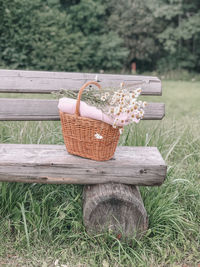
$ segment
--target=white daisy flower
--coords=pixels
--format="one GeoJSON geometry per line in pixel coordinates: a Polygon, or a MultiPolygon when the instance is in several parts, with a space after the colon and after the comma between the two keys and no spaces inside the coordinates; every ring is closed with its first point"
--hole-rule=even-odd
{"type": "Polygon", "coordinates": [[[143,105],[143,108],[147,106],[147,102],[145,101],[144,100],[142,107],[143,105]]]}
{"type": "Polygon", "coordinates": [[[106,92],[105,95],[106,98],[110,96],[110,93],[108,92],[106,92]]]}
{"type": "Polygon", "coordinates": [[[96,139],[103,139],[103,135],[102,137],[101,135],[97,133],[94,135],[96,139]]]}
{"type": "Polygon", "coordinates": [[[104,95],[102,96],[101,97],[102,102],[103,101],[107,100],[106,99],[104,95]]]}

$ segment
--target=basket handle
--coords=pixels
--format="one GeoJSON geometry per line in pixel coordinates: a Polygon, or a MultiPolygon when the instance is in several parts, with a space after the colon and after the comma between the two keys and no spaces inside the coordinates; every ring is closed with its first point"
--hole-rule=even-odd
{"type": "Polygon", "coordinates": [[[92,84],[96,85],[99,89],[101,88],[100,84],[94,81],[90,81],[86,83],[81,87],[81,88],[78,94],[75,113],[76,116],[80,116],[80,111],[79,113],[80,109],[80,102],[81,96],[83,92],[83,91],[88,85],[92,84]]]}

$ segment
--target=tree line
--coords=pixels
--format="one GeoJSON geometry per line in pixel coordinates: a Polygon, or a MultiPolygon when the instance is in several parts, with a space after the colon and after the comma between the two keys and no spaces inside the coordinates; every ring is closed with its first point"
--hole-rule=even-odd
{"type": "Polygon", "coordinates": [[[138,72],[158,70],[159,72],[178,69],[200,72],[200,0],[89,0],[0,0],[0,68],[24,69],[70,71],[87,71],[126,72],[130,70],[132,62],[136,63],[138,72]]]}

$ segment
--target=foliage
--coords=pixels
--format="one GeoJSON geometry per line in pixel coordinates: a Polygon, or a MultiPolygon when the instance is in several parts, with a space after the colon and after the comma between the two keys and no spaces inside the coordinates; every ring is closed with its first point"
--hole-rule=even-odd
{"type": "Polygon", "coordinates": [[[13,0],[0,0],[0,67],[7,68],[71,71],[98,71],[102,70],[109,72],[113,71],[117,72],[130,70],[131,63],[136,62],[139,71],[152,71],[156,69],[163,71],[175,69],[185,69],[191,71],[200,71],[200,4],[199,0],[190,1],[186,0],[130,0],[126,1],[102,0],[44,0],[13,0]]]}
{"type": "Polygon", "coordinates": [[[107,2],[110,4],[108,4],[110,12],[110,16],[108,20],[108,25],[111,30],[115,30],[124,41],[124,46],[128,48],[129,53],[126,59],[126,66],[130,66],[132,61],[136,61],[139,66],[144,70],[152,70],[151,63],[153,66],[153,62],[157,56],[159,51],[159,46],[156,45],[156,38],[157,26],[155,23],[153,15],[151,13],[145,0],[141,0],[119,1],[112,0],[107,2]]]}
{"type": "Polygon", "coordinates": [[[159,34],[157,36],[163,50],[163,57],[158,62],[159,67],[167,69],[184,68],[190,70],[200,70],[200,65],[199,61],[200,57],[199,49],[200,41],[200,2],[197,0],[192,1],[186,0],[176,0],[170,1],[156,0],[152,0],[150,6],[155,19],[158,23],[162,20],[159,34]]]}
{"type": "Polygon", "coordinates": [[[78,5],[73,5],[66,9],[62,9],[58,1],[43,1],[39,0],[33,1],[29,0],[1,1],[0,2],[1,9],[0,36],[0,63],[1,67],[7,66],[11,68],[28,69],[36,69],[69,71],[94,70],[98,71],[102,69],[106,70],[119,69],[122,65],[124,57],[127,53],[126,49],[121,46],[122,41],[114,31],[107,32],[100,22],[103,17],[105,8],[100,1],[96,2],[91,0],[83,1],[78,5]]]}

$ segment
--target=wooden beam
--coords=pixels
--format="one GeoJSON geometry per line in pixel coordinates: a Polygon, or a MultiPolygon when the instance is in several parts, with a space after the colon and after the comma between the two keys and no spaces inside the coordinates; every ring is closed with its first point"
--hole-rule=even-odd
{"type": "MultiPolygon", "coordinates": [[[[55,100],[33,99],[16,99],[4,98],[0,98],[0,121],[3,120],[37,120],[35,121],[42,120],[60,120],[57,106],[59,101],[55,100]]],[[[161,103],[149,103],[145,109],[144,120],[158,120],[163,118],[165,114],[165,104],[161,103]]]]}
{"type": "Polygon", "coordinates": [[[62,88],[66,89],[79,90],[82,85],[87,82],[93,80],[94,82],[96,75],[98,75],[98,79],[102,87],[106,87],[119,86],[121,82],[123,82],[128,85],[129,84],[138,84],[142,89],[142,95],[162,95],[161,81],[157,77],[147,76],[125,75],[102,74],[92,73],[59,72],[32,71],[12,70],[0,70],[0,92],[27,93],[49,93],[53,91],[57,91],[62,88]]]}
{"type": "Polygon", "coordinates": [[[16,182],[35,183],[60,184],[89,184],[112,183],[120,183],[138,185],[145,185],[150,186],[162,184],[165,178],[167,168],[165,163],[156,147],[117,147],[117,149],[113,159],[108,161],[100,162],[95,161],[68,154],[64,145],[31,145],[9,144],[0,144],[0,151],[1,158],[0,165],[0,181],[16,182]]]}

